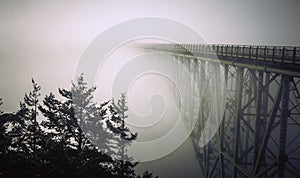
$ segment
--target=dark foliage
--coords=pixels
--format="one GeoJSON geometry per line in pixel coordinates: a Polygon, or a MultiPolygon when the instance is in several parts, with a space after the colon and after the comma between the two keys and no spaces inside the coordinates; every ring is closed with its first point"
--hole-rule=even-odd
{"type": "Polygon", "coordinates": [[[110,119],[106,120],[107,125],[109,129],[114,135],[115,136],[111,139],[112,141],[110,147],[114,148],[115,152],[114,153],[114,158],[118,160],[119,160],[117,165],[116,163],[115,169],[120,170],[119,175],[122,176],[126,176],[130,177],[134,176],[134,172],[133,169],[136,165],[137,163],[132,162],[133,160],[125,154],[125,150],[126,146],[130,145],[131,141],[136,139],[137,135],[137,133],[132,133],[129,129],[129,128],[125,126],[125,119],[129,117],[125,114],[128,110],[125,93],[122,93],[120,98],[117,102],[116,104],[114,100],[112,100],[112,104],[109,106],[109,110],[111,114],[112,115],[110,119]]]}
{"type": "MultiPolygon", "coordinates": [[[[28,177],[32,178],[37,177],[49,178],[60,177],[108,177],[106,178],[115,177],[141,177],[134,172],[134,168],[137,164],[127,156],[124,150],[126,146],[136,139],[137,135],[132,133],[125,125],[126,113],[127,110],[125,94],[123,94],[116,104],[114,101],[109,101],[99,104],[93,102],[93,95],[96,88],[87,86],[83,79],[83,74],[72,85],[71,90],[59,89],[60,99],[56,98],[53,92],[45,96],[40,106],[39,99],[41,86],[40,88],[32,78],[33,90],[27,94],[25,94],[24,101],[20,103],[20,107],[18,111],[14,113],[4,113],[0,110],[0,177],[28,177]]],[[[143,174],[143,178],[154,177],[148,171],[143,174]]],[[[2,103],[2,99],[0,99],[0,106],[2,103]]]]}

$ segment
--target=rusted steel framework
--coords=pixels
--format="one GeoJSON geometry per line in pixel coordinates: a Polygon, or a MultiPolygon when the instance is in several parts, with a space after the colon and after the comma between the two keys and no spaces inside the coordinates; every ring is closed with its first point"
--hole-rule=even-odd
{"type": "MultiPolygon", "coordinates": [[[[203,73],[203,67],[212,63],[218,62],[225,80],[227,93],[225,109],[222,121],[217,132],[211,141],[205,147],[199,147],[198,143],[201,133],[210,110],[210,102],[209,96],[201,98],[201,105],[198,122],[191,136],[193,141],[199,163],[201,169],[202,177],[300,177],[300,47],[256,46],[222,45],[174,44],[151,44],[149,45],[144,45],[143,48],[170,55],[181,61],[190,71],[193,75],[200,83],[205,84],[206,79],[203,73]]],[[[187,97],[193,97],[192,93],[187,97]]]]}

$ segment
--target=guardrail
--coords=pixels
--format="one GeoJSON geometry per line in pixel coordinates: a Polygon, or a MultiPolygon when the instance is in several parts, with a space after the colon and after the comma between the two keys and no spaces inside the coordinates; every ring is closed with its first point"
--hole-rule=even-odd
{"type": "Polygon", "coordinates": [[[290,64],[300,64],[300,47],[282,46],[262,46],[240,45],[215,45],[193,44],[152,44],[145,47],[147,48],[154,49],[164,51],[173,51],[186,53],[187,52],[198,55],[205,54],[216,55],[219,57],[232,57],[238,59],[244,59],[257,60],[261,61],[270,62],[290,64]]]}

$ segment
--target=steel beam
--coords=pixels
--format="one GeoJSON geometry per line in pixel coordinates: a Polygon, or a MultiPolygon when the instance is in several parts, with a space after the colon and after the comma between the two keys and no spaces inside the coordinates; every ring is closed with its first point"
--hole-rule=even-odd
{"type": "Polygon", "coordinates": [[[290,78],[287,76],[282,76],[283,90],[281,107],[280,122],[280,129],[279,146],[279,150],[278,169],[278,178],[280,178],[284,177],[285,163],[287,159],[286,151],[286,147],[287,129],[287,122],[289,115],[289,98],[290,78]]]}
{"type": "MultiPolygon", "coordinates": [[[[257,158],[259,148],[260,144],[259,144],[261,140],[260,141],[262,129],[261,128],[262,124],[261,113],[261,103],[262,99],[263,81],[263,74],[260,70],[260,72],[258,72],[258,85],[256,99],[256,109],[255,126],[254,132],[255,136],[254,151],[254,156],[253,160],[256,160],[257,158]]],[[[254,164],[253,167],[255,166],[254,164]]]]}
{"type": "MultiPolygon", "coordinates": [[[[243,117],[243,112],[241,107],[242,105],[242,100],[243,82],[243,78],[244,68],[237,68],[237,72],[236,91],[236,113],[235,124],[235,128],[234,147],[234,155],[233,157],[235,164],[238,164],[239,160],[240,139],[240,125],[241,117],[243,117]]],[[[237,168],[235,165],[233,168],[233,177],[236,178],[238,175],[237,168]]]]}
{"type": "Polygon", "coordinates": [[[265,130],[265,133],[262,140],[260,149],[259,150],[257,158],[255,163],[255,167],[253,171],[254,176],[258,171],[261,165],[262,160],[267,147],[268,142],[272,131],[273,130],[273,126],[279,106],[281,100],[282,90],[282,83],[280,83],[278,88],[275,100],[271,113],[270,119],[267,126],[265,130]]]}
{"type": "MultiPolygon", "coordinates": [[[[300,147],[292,144],[288,151],[286,142],[288,135],[287,133],[289,124],[288,119],[295,123],[293,126],[299,126],[297,120],[300,116],[298,107],[300,99],[298,87],[299,79],[294,80],[294,78],[300,77],[300,48],[294,48],[288,47],[284,48],[276,47],[247,46],[229,45],[191,45],[185,44],[183,48],[179,48],[175,45],[171,46],[167,44],[161,44],[152,49],[152,50],[179,58],[188,69],[193,72],[193,78],[199,83],[195,84],[205,89],[207,77],[204,71],[207,65],[220,64],[224,66],[224,75],[228,93],[225,112],[217,134],[204,148],[198,148],[197,138],[199,134],[193,132],[193,144],[197,153],[201,171],[201,177],[271,177],[276,175],[279,177],[290,175],[298,175],[294,160],[288,157],[291,153],[295,153],[300,147]],[[289,117],[290,113],[295,117],[289,117]],[[191,60],[191,64],[186,61],[191,60]],[[279,139],[274,138],[279,135],[279,139]],[[290,87],[291,84],[295,89],[290,87]],[[210,48],[214,50],[207,50],[210,48]]],[[[199,129],[194,130],[200,132],[205,123],[206,108],[207,102],[202,100],[200,104],[201,108],[199,115],[199,129]]],[[[186,94],[190,99],[192,92],[186,94]]],[[[297,137],[291,140],[297,142],[297,137]]],[[[182,75],[178,75],[182,79],[182,75]]]]}

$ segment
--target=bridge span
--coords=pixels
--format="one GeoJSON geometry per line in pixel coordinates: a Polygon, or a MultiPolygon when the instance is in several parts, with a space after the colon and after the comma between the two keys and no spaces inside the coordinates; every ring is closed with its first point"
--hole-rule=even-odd
{"type": "MultiPolygon", "coordinates": [[[[216,76],[224,80],[226,87],[219,89],[217,84],[210,84],[210,91],[227,93],[222,115],[216,132],[206,145],[199,144],[205,126],[208,122],[212,104],[217,98],[212,97],[213,93],[205,93],[200,99],[200,112],[191,114],[198,114],[198,120],[191,136],[200,166],[202,177],[300,177],[300,47],[285,46],[258,46],[236,45],[214,45],[192,44],[143,44],[143,49],[172,56],[186,67],[199,85],[209,84],[209,75],[218,72],[216,76]],[[205,71],[208,66],[212,67],[211,73],[205,71]]],[[[188,91],[185,97],[194,97],[193,91],[188,91]]],[[[185,83],[188,87],[191,81],[186,80],[185,83]]],[[[180,77],[180,71],[175,71],[178,77],[180,77]]],[[[191,102],[189,107],[194,106],[191,102]]]]}

